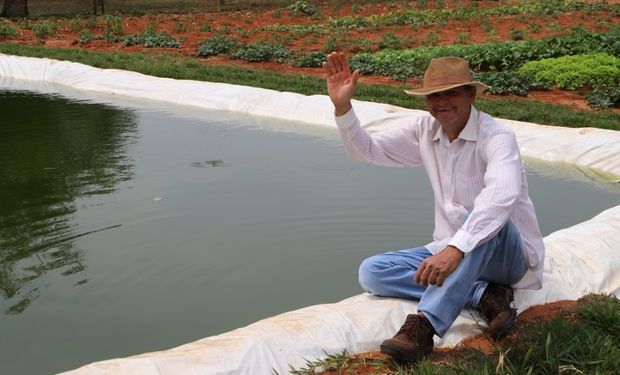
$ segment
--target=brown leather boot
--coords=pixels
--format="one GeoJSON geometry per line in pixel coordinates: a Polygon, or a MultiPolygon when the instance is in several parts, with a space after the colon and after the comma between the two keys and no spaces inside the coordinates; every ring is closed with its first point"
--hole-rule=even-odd
{"type": "Polygon", "coordinates": [[[510,307],[513,300],[513,290],[508,286],[493,284],[489,284],[482,296],[479,304],[477,308],[486,320],[488,324],[488,333],[494,340],[498,340],[505,336],[516,324],[516,309],[510,307]]]}
{"type": "Polygon", "coordinates": [[[395,336],[384,341],[380,346],[380,351],[391,356],[396,362],[403,363],[414,364],[432,352],[434,344],[433,338],[435,331],[431,324],[425,317],[417,314],[409,314],[404,323],[395,336]]]}

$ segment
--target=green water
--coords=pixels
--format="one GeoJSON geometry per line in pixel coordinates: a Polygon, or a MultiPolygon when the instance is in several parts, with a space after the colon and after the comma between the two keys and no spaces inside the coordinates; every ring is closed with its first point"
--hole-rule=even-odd
{"type": "MultiPolygon", "coordinates": [[[[0,374],[44,374],[68,370],[95,361],[168,348],[240,327],[265,317],[313,304],[335,302],[361,292],[355,279],[360,260],[379,251],[413,247],[430,241],[433,217],[431,192],[422,169],[395,169],[365,166],[349,160],[334,131],[223,112],[199,111],[155,103],[108,104],[71,100],[64,97],[0,90],[0,265],[0,374]]],[[[585,220],[620,202],[620,188],[563,178],[550,178],[549,169],[529,171],[530,188],[545,234],[585,220]]]]}

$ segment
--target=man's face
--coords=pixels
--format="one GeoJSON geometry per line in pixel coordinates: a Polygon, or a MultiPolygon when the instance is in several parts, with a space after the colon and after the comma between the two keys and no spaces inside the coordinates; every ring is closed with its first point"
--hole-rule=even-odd
{"type": "Polygon", "coordinates": [[[475,99],[476,93],[475,89],[468,87],[463,86],[426,96],[426,101],[427,109],[445,128],[464,127],[470,115],[471,105],[475,99]]]}

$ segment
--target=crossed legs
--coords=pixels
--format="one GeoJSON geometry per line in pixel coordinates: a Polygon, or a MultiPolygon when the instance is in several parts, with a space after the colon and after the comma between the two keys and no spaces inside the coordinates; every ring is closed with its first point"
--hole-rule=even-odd
{"type": "Polygon", "coordinates": [[[423,313],[439,336],[443,336],[465,307],[476,307],[489,283],[504,285],[514,284],[525,274],[527,266],[519,233],[512,223],[508,222],[496,236],[473,250],[465,256],[455,271],[448,276],[441,287],[430,285],[426,287],[416,284],[413,280],[416,271],[422,263],[431,253],[423,247],[385,253],[373,256],[363,261],[359,270],[359,281],[363,289],[375,295],[420,300],[418,311],[423,313]]]}

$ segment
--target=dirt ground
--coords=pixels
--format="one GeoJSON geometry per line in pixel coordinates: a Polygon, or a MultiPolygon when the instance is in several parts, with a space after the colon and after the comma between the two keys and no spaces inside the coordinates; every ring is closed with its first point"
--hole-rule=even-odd
{"type": "MultiPolygon", "coordinates": [[[[432,33],[436,46],[464,42],[472,44],[503,41],[515,39],[515,30],[523,32],[528,38],[539,39],[551,36],[565,34],[578,25],[593,31],[608,31],[611,25],[620,23],[620,16],[602,12],[594,16],[583,12],[569,12],[556,17],[535,18],[513,15],[490,18],[484,22],[474,21],[449,21],[443,25],[413,28],[409,26],[388,26],[380,29],[364,28],[363,32],[353,30],[347,35],[308,34],[293,38],[287,37],[286,32],[275,33],[263,30],[265,26],[277,24],[282,25],[301,25],[326,23],[331,18],[350,16],[366,16],[393,13],[409,9],[417,3],[398,2],[389,4],[373,3],[364,5],[324,6],[319,9],[317,15],[310,17],[294,15],[286,9],[258,9],[229,12],[182,14],[164,14],[122,17],[122,26],[125,35],[141,33],[151,26],[158,31],[165,30],[181,41],[181,48],[165,50],[196,58],[205,64],[247,67],[272,71],[322,76],[321,68],[296,68],[289,65],[272,62],[250,63],[221,56],[205,58],[195,56],[200,42],[214,35],[226,35],[245,43],[285,40],[286,47],[295,52],[306,53],[324,50],[327,42],[334,43],[351,56],[359,51],[355,40],[364,40],[367,48],[376,50],[383,37],[387,34],[398,37],[404,49],[423,45],[423,41],[432,33]]],[[[118,52],[142,50],[139,46],[126,47],[121,43],[111,43],[101,40],[78,44],[81,32],[75,26],[75,19],[58,19],[62,29],[54,36],[50,36],[42,41],[38,40],[29,29],[20,29],[21,37],[8,41],[33,45],[42,43],[49,47],[78,48],[88,50],[105,50],[118,52]]],[[[567,91],[552,90],[529,93],[528,98],[541,101],[566,105],[574,108],[589,109],[584,97],[567,91]]],[[[377,83],[401,86],[403,82],[394,81],[386,77],[372,76],[363,76],[360,82],[377,83]]],[[[497,1],[475,1],[465,0],[461,6],[475,6],[481,9],[499,6],[497,1]]],[[[102,29],[92,25],[88,27],[94,35],[102,35],[102,29]]],[[[404,84],[413,88],[420,84],[417,79],[412,78],[404,84]]],[[[451,2],[446,2],[448,6],[456,6],[451,2]]]]}
{"type": "MultiPolygon", "coordinates": [[[[482,334],[481,335],[467,339],[456,347],[448,349],[436,349],[429,359],[432,363],[442,363],[453,362],[463,357],[463,351],[466,349],[476,349],[489,356],[497,356],[496,346],[488,335],[482,334]]],[[[541,305],[533,306],[518,315],[517,322],[517,329],[521,325],[549,320],[557,316],[561,313],[566,313],[569,317],[575,310],[577,305],[577,301],[567,300],[563,300],[541,305]]],[[[385,374],[379,366],[371,363],[373,359],[389,359],[389,356],[377,351],[357,354],[355,357],[360,358],[369,358],[369,364],[366,366],[357,361],[353,372],[345,372],[348,373],[354,373],[358,375],[376,374],[380,373],[385,374]]],[[[514,333],[506,336],[502,341],[509,341],[513,339],[514,333]]],[[[325,372],[321,375],[337,375],[344,372],[325,372]]]]}

